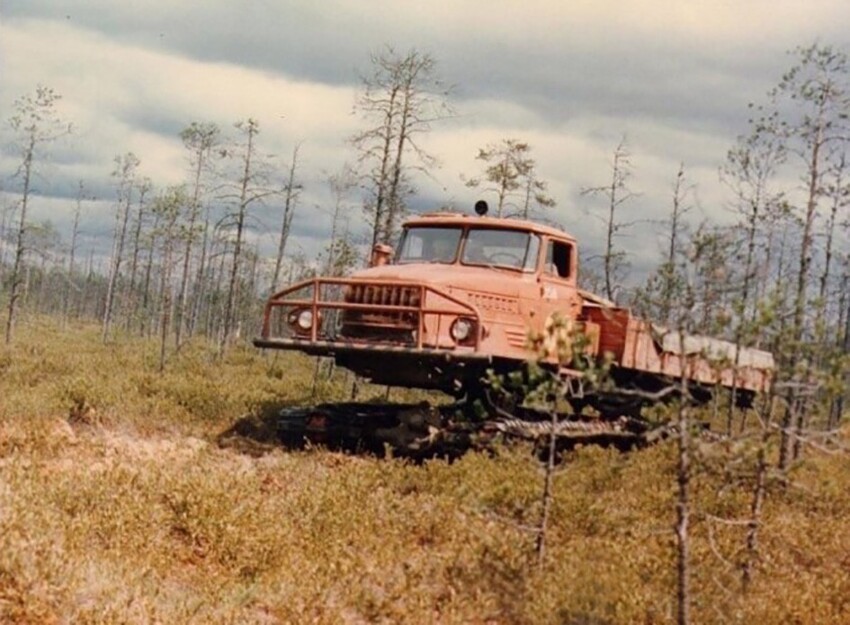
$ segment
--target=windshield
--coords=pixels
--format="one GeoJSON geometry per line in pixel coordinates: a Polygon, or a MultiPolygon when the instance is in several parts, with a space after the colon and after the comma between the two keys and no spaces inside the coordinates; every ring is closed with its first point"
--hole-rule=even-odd
{"type": "Polygon", "coordinates": [[[539,237],[524,231],[520,231],[500,229],[470,229],[467,235],[462,258],[463,264],[470,264],[505,267],[527,271],[534,271],[539,248],[539,237]]]}
{"type": "Polygon", "coordinates": [[[460,240],[462,231],[460,227],[412,227],[406,229],[396,262],[400,264],[411,263],[442,263],[449,264],[453,263],[457,256],[458,244],[460,240]]]}

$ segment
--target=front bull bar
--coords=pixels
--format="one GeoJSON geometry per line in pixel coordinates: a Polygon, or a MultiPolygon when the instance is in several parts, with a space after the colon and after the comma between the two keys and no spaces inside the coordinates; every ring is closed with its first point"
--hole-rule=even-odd
{"type": "MultiPolygon", "coordinates": [[[[474,321],[474,337],[469,345],[474,353],[478,353],[484,329],[478,308],[432,285],[412,281],[373,279],[320,277],[299,282],[271,296],[265,305],[261,336],[254,340],[255,346],[264,348],[295,349],[318,347],[323,351],[331,352],[335,348],[366,348],[371,346],[391,349],[398,346],[378,341],[345,337],[342,341],[337,336],[327,336],[320,333],[321,310],[360,311],[378,313],[409,313],[415,316],[415,348],[417,352],[435,351],[445,352],[447,348],[439,346],[444,317],[467,317],[474,321]],[[323,287],[352,287],[403,288],[418,291],[417,304],[360,303],[322,297],[323,287]],[[312,313],[311,328],[295,338],[273,337],[271,329],[272,315],[276,308],[309,309],[312,313]],[[425,337],[428,317],[436,318],[433,346],[426,344],[425,337]],[[310,289],[310,296],[306,298],[291,296],[310,289]]],[[[450,327],[451,320],[444,327],[450,327]]]]}

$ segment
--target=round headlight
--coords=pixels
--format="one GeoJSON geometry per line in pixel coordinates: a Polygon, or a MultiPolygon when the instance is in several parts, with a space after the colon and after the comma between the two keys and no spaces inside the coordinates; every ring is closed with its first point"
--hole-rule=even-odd
{"type": "Polygon", "coordinates": [[[457,342],[462,342],[468,340],[472,335],[474,327],[474,322],[465,318],[458,318],[452,325],[450,331],[452,338],[457,342]]]}
{"type": "MultiPolygon", "coordinates": [[[[316,320],[315,316],[310,308],[296,308],[288,313],[287,320],[290,327],[300,336],[309,335],[316,320]]],[[[321,313],[318,314],[318,321],[321,325],[321,313]]]]}
{"type": "Polygon", "coordinates": [[[297,317],[297,324],[299,328],[306,331],[311,329],[313,324],[313,314],[311,310],[307,310],[305,309],[300,312],[297,317]]]}

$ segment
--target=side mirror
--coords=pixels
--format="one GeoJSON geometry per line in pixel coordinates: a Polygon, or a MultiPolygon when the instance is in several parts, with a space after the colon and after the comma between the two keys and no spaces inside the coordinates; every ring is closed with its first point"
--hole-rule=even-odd
{"type": "Polygon", "coordinates": [[[376,244],[372,250],[369,266],[373,267],[385,265],[390,263],[390,260],[393,254],[393,249],[391,246],[384,244],[376,244]]]}

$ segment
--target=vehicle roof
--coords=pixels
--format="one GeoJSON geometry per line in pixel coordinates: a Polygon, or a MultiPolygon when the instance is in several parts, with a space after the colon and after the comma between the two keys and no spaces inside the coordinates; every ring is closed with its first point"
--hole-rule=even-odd
{"type": "Polygon", "coordinates": [[[403,226],[448,226],[453,225],[465,227],[470,226],[477,226],[498,229],[527,230],[542,235],[546,235],[575,242],[575,238],[561,229],[521,219],[492,217],[450,212],[435,212],[411,218],[404,222],[403,226]]]}

